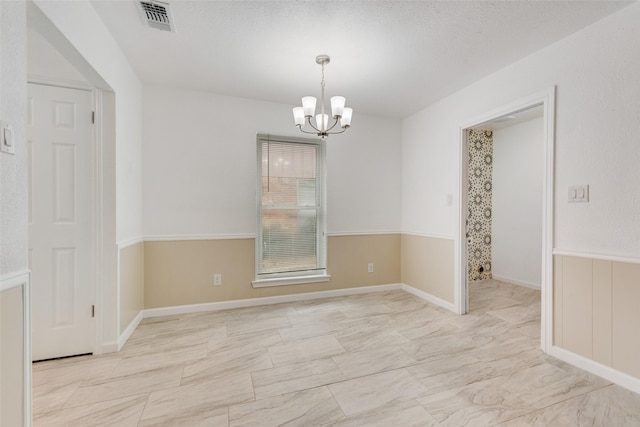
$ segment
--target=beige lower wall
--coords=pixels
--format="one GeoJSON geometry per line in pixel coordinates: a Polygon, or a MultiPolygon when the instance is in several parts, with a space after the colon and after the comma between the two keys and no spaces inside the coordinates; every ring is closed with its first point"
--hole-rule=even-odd
{"type": "Polygon", "coordinates": [[[455,287],[454,278],[454,239],[447,239],[403,234],[401,238],[401,282],[453,304],[455,287]]]}
{"type": "Polygon", "coordinates": [[[23,286],[8,289],[0,293],[0,426],[19,426],[26,425],[23,421],[24,411],[24,340],[23,286]]]}
{"type": "Polygon", "coordinates": [[[140,242],[121,249],[119,254],[120,308],[120,334],[122,334],[129,325],[144,308],[144,271],[145,255],[144,250],[145,246],[143,242],[140,242]]]}
{"type": "Polygon", "coordinates": [[[554,259],[554,344],[565,349],[640,379],[640,340],[637,335],[640,330],[640,264],[568,256],[556,255],[554,259]]]}
{"type": "Polygon", "coordinates": [[[328,238],[328,273],[332,276],[329,282],[259,288],[253,288],[251,282],[255,277],[255,239],[194,240],[182,241],[148,241],[144,243],[144,308],[154,308],[303,293],[400,282],[400,234],[377,234],[372,235],[334,236],[328,238]],[[222,286],[213,286],[213,274],[222,274],[222,286]],[[374,272],[369,274],[367,270],[368,263],[374,263],[374,272]]]}

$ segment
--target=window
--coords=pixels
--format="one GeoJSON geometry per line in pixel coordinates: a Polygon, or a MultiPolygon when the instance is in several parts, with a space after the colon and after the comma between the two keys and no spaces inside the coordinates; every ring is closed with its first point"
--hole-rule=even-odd
{"type": "Polygon", "coordinates": [[[325,146],[322,140],[303,139],[258,135],[257,142],[257,204],[258,232],[256,240],[256,279],[253,283],[254,287],[326,281],[330,278],[326,273],[326,250],[325,171],[325,146]]]}

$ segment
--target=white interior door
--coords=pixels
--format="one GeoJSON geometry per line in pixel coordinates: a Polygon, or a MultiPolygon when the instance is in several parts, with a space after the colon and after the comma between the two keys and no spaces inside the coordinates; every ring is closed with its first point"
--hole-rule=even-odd
{"type": "Polygon", "coordinates": [[[32,274],[32,360],[38,360],[90,353],[94,351],[93,292],[93,213],[93,155],[91,129],[92,95],[90,91],[33,84],[28,84],[28,144],[30,167],[30,195],[29,211],[30,267],[32,274]]]}

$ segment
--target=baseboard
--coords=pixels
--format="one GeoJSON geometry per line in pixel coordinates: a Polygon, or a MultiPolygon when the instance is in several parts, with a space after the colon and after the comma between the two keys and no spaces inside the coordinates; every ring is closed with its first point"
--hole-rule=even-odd
{"type": "Polygon", "coordinates": [[[429,302],[446,309],[452,312],[457,313],[456,308],[454,304],[433,295],[405,284],[402,284],[401,287],[403,290],[416,296],[429,302]]]}
{"type": "Polygon", "coordinates": [[[143,314],[144,310],[141,310],[129,324],[125,330],[120,336],[117,343],[117,352],[121,349],[128,340],[135,330],[143,318],[143,314]]]}
{"type": "Polygon", "coordinates": [[[523,281],[516,279],[510,278],[505,276],[497,275],[493,272],[492,275],[493,279],[525,287],[537,290],[541,290],[541,285],[523,281]]]}
{"type": "Polygon", "coordinates": [[[640,379],[634,377],[610,367],[571,352],[567,350],[553,345],[550,350],[549,354],[554,357],[585,370],[591,373],[606,379],[618,385],[636,393],[640,393],[640,379]]]}
{"type": "Polygon", "coordinates": [[[332,290],[268,297],[255,298],[188,305],[146,309],[144,311],[143,317],[146,318],[199,312],[214,311],[255,306],[283,303],[305,300],[317,299],[386,291],[402,289],[403,284],[387,284],[381,285],[369,286],[332,290]]]}
{"type": "Polygon", "coordinates": [[[110,341],[112,342],[107,342],[103,343],[100,350],[101,350],[101,354],[111,353],[118,352],[119,350],[118,345],[118,341],[110,341]]]}

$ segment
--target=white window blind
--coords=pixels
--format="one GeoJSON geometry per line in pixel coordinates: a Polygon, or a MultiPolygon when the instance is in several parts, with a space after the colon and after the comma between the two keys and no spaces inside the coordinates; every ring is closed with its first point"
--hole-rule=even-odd
{"type": "Polygon", "coordinates": [[[283,277],[300,277],[326,274],[325,198],[324,187],[325,155],[324,140],[297,139],[267,135],[258,135],[257,146],[257,167],[258,175],[257,195],[258,235],[256,241],[256,271],[258,280],[283,277]]]}

